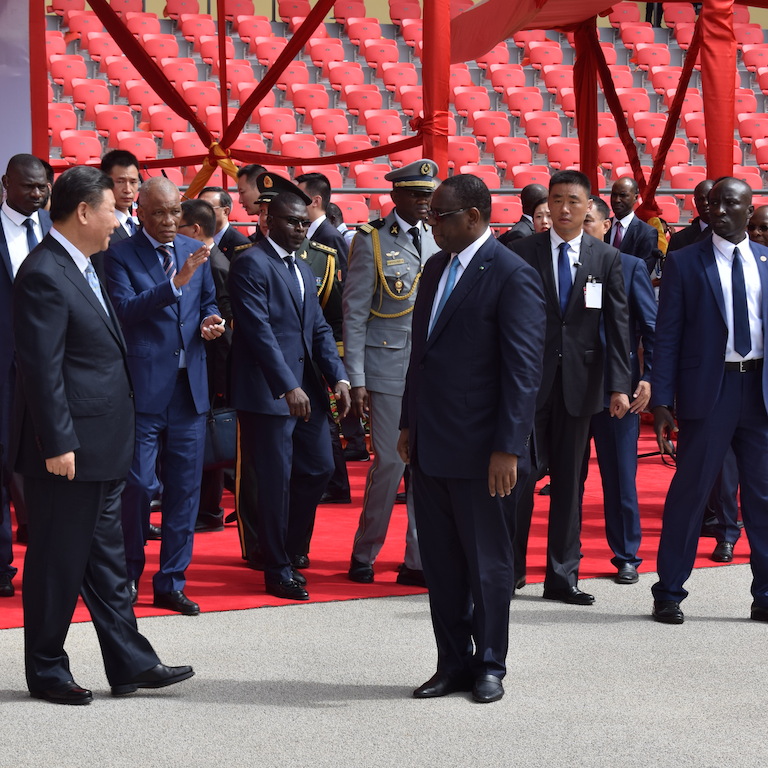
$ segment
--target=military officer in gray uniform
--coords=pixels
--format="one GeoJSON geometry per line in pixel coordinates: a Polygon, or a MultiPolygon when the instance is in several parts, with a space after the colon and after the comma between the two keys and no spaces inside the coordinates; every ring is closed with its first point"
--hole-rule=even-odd
{"type": "MultiPolygon", "coordinates": [[[[396,206],[388,216],[361,226],[352,242],[342,298],[345,364],[351,383],[352,408],[357,415],[369,414],[374,459],[368,473],[362,511],[352,550],[349,578],[361,584],[374,581],[373,565],[384,543],[398,487],[405,467],[396,451],[401,404],[411,347],[411,316],[423,266],[427,259],[439,250],[429,229],[425,224],[432,193],[436,187],[437,166],[432,160],[423,159],[386,174],[386,179],[393,183],[392,199],[396,206]]],[[[416,536],[412,499],[409,493],[405,557],[397,578],[400,584],[425,586],[416,536]]]]}

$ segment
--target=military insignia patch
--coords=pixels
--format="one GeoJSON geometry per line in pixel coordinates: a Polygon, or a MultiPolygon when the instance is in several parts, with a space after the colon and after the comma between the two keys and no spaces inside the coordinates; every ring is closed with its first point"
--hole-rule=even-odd
{"type": "Polygon", "coordinates": [[[268,189],[272,187],[273,183],[272,179],[268,176],[266,176],[263,180],[263,186],[268,189]]]}
{"type": "Polygon", "coordinates": [[[420,171],[422,175],[426,176],[431,174],[431,165],[428,163],[423,163],[421,166],[420,171]]]}
{"type": "Polygon", "coordinates": [[[390,234],[397,236],[399,233],[399,227],[397,224],[393,224],[391,228],[390,229],[390,234]]]}

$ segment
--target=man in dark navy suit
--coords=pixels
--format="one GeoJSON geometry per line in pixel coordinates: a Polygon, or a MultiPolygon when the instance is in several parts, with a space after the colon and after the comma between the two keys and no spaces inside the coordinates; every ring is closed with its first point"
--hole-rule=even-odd
{"type": "Polygon", "coordinates": [[[223,335],[225,327],[215,300],[215,289],[208,260],[209,249],[195,240],[177,232],[182,214],[179,189],[165,177],[153,177],[142,185],[137,213],[142,225],[142,231],[110,247],[105,258],[109,292],[126,338],[129,366],[136,399],[136,450],[123,497],[123,521],[129,576],[133,582],[134,600],[138,593],[138,580],[144,568],[144,545],[148,537],[150,501],[156,486],[156,467],[159,452],[163,494],[162,539],[159,571],[153,577],[154,605],[189,615],[198,614],[199,606],[184,595],[185,571],[191,560],[195,522],[198,509],[204,445],[205,417],[209,405],[204,341],[223,335]]]}
{"type": "Polygon", "coordinates": [[[520,194],[523,215],[521,219],[505,233],[498,238],[499,242],[513,249],[512,243],[520,239],[531,236],[535,231],[533,221],[533,214],[538,203],[543,199],[547,197],[547,188],[540,184],[529,184],[522,189],[520,194]]]}
{"type": "Polygon", "coordinates": [[[605,241],[621,251],[641,258],[646,264],[649,274],[655,269],[660,253],[658,246],[658,230],[638,218],[633,211],[639,195],[639,191],[636,181],[630,177],[622,177],[614,182],[611,193],[611,205],[614,215],[609,232],[605,236],[605,241]]]}
{"type": "Polygon", "coordinates": [[[237,229],[230,225],[229,220],[233,203],[231,195],[221,187],[211,186],[203,189],[198,197],[206,201],[213,207],[216,218],[216,229],[213,239],[221,252],[230,263],[240,251],[245,250],[252,245],[251,241],[237,229]]]}
{"type": "MultiPolygon", "coordinates": [[[[238,412],[242,461],[251,464],[256,480],[256,528],[263,558],[266,592],[284,599],[307,600],[306,579],[291,563],[291,555],[307,552],[317,506],[334,468],[326,414],[329,406],[326,385],[335,389],[340,417],[350,409],[349,385],[330,327],[324,318],[316,293],[316,279],[308,265],[294,255],[303,243],[309,224],[306,205],[296,194],[282,193],[270,201],[268,219],[269,234],[260,244],[241,253],[232,263],[229,284],[234,326],[232,344],[232,404],[238,412]]],[[[240,508],[239,514],[248,514],[248,509],[240,508]]]]}
{"type": "Polygon", "coordinates": [[[13,335],[10,331],[12,327],[12,294],[15,275],[30,251],[40,242],[51,226],[50,217],[42,207],[48,197],[49,191],[45,168],[39,159],[30,154],[18,154],[10,159],[2,180],[6,198],[0,210],[0,319],[7,332],[0,335],[0,495],[0,597],[11,597],[16,593],[12,580],[18,570],[13,566],[12,529],[10,502],[13,498],[20,538],[24,539],[26,519],[22,482],[8,463],[8,452],[11,416],[13,409],[16,369],[13,335]]]}
{"type": "Polygon", "coordinates": [[[138,226],[134,216],[133,207],[138,194],[140,181],[139,162],[135,155],[126,150],[113,150],[103,155],[100,167],[113,181],[115,185],[115,215],[119,225],[115,230],[110,239],[110,244],[129,237],[138,232],[138,226]]]}
{"type": "MultiPolygon", "coordinates": [[[[628,325],[628,339],[633,392],[629,412],[621,419],[612,418],[608,406],[611,393],[606,392],[603,410],[592,417],[590,431],[595,443],[598,464],[602,480],[606,537],[614,555],[611,562],[617,569],[616,584],[630,584],[638,582],[637,566],[643,561],[637,556],[642,534],[636,484],[637,462],[637,448],[640,424],[640,413],[647,407],[651,392],[650,384],[657,305],[652,284],[643,260],[632,255],[621,253],[621,263],[629,314],[628,325]],[[641,341],[643,353],[641,373],[638,346],[641,341]]],[[[592,195],[592,207],[584,221],[584,231],[601,240],[610,226],[608,205],[598,196],[592,195]]],[[[588,463],[589,446],[583,471],[585,479],[588,463]]],[[[583,483],[579,494],[583,497],[583,483]]]]}
{"type": "Polygon", "coordinates": [[[149,643],[139,632],[131,605],[121,529],[120,495],[134,449],[134,400],[128,373],[127,348],[114,311],[89,260],[89,254],[102,251],[115,227],[113,182],[98,169],[80,166],[67,170],[53,185],[51,211],[54,227],[20,267],[14,287],[13,315],[19,372],[13,442],[15,467],[25,478],[29,515],[29,541],[25,563],[23,588],[26,678],[31,696],[54,703],[72,705],[89,704],[93,693],[74,682],[64,644],[79,594],[90,612],[102,652],[107,677],[113,695],[129,694],[140,688],[160,688],[192,677],[193,668],[163,666],[149,643]]]}
{"type": "Polygon", "coordinates": [[[764,365],[765,330],[768,319],[768,248],[747,239],[746,227],[753,210],[751,189],[744,181],[726,177],[716,181],[709,195],[711,236],[670,255],[665,266],[658,313],[651,402],[660,450],[672,452],[668,438],[676,429],[673,410],[679,425],[677,468],[666,498],[657,563],[659,581],[652,587],[655,621],[680,625],[685,619],[679,603],[688,595],[683,586],[693,568],[707,497],[731,445],[736,456],[741,489],[742,516],[750,544],[753,577],[751,619],[768,622],[768,369],[764,365]]]}
{"type": "Polygon", "coordinates": [[[413,314],[412,347],[403,400],[398,451],[411,470],[418,535],[438,651],[437,674],[413,692],[416,698],[438,697],[457,691],[472,691],[474,700],[484,703],[502,698],[508,642],[509,604],[513,589],[512,546],[516,486],[523,483],[530,464],[530,440],[544,347],[545,312],[541,283],[534,270],[493,238],[489,225],[491,208],[490,190],[473,175],[456,175],[443,182],[434,193],[428,219],[441,252],[427,260],[413,314]]]}
{"type": "Polygon", "coordinates": [[[698,215],[691,221],[689,225],[673,234],[670,239],[667,254],[701,240],[710,233],[709,224],[708,194],[714,184],[713,180],[706,179],[700,182],[694,189],[693,199],[698,215]]]}

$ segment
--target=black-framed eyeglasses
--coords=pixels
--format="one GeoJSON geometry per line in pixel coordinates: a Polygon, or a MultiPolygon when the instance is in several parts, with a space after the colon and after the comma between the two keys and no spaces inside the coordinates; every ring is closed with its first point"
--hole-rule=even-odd
{"type": "Polygon", "coordinates": [[[447,217],[469,210],[468,207],[458,209],[444,212],[439,212],[432,209],[428,209],[427,214],[427,221],[438,222],[447,217]]]}
{"type": "Polygon", "coordinates": [[[186,227],[193,227],[195,226],[194,223],[185,223],[183,224],[179,224],[177,228],[178,229],[182,229],[186,227]]]}
{"type": "Polygon", "coordinates": [[[295,229],[297,228],[306,229],[311,225],[311,221],[307,220],[303,220],[292,216],[287,216],[275,215],[274,218],[281,219],[285,221],[288,225],[295,229]]]}

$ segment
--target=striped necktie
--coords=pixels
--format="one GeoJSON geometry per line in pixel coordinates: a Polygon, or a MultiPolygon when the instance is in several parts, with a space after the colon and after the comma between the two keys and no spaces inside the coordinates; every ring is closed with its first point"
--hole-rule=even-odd
{"type": "Polygon", "coordinates": [[[167,277],[171,280],[175,277],[177,271],[174,260],[171,248],[162,244],[156,249],[162,258],[162,263],[163,269],[167,277]]]}

